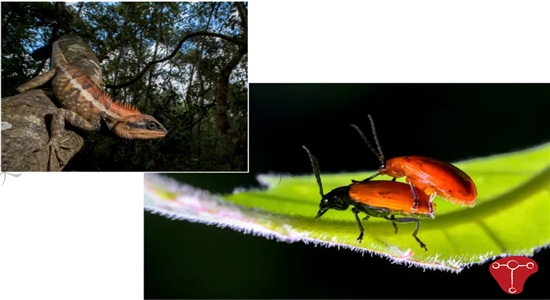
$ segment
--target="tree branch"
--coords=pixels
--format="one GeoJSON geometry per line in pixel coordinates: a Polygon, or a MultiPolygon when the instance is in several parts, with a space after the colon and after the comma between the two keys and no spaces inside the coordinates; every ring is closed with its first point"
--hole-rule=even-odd
{"type": "Polygon", "coordinates": [[[230,60],[221,70],[219,79],[217,84],[216,95],[215,97],[217,105],[216,120],[217,126],[219,130],[230,138],[231,142],[235,144],[236,148],[246,148],[246,135],[240,136],[235,130],[231,128],[228,118],[228,97],[227,93],[229,84],[229,80],[231,73],[240,61],[243,56],[247,53],[247,44],[239,46],[239,47],[230,60]]]}
{"type": "Polygon", "coordinates": [[[247,36],[247,20],[248,22],[247,15],[247,9],[244,4],[243,2],[237,2],[235,3],[238,11],[238,13],[241,19],[242,24],[242,28],[243,28],[245,32],[245,36],[247,36]]]}
{"type": "Polygon", "coordinates": [[[191,38],[199,36],[208,36],[217,37],[228,41],[237,45],[242,46],[244,42],[232,37],[221,34],[204,31],[197,31],[199,32],[190,33],[185,35],[172,52],[172,53],[164,58],[152,61],[146,64],[146,66],[132,79],[125,83],[117,85],[106,85],[106,87],[116,89],[122,88],[130,85],[136,82],[146,73],[149,68],[155,64],[163,62],[168,60],[175,56],[178,52],[182,46],[184,42],[191,38]]]}

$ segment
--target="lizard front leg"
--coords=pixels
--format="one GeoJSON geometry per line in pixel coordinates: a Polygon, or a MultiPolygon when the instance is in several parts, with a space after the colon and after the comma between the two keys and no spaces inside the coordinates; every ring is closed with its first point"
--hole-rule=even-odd
{"type": "Polygon", "coordinates": [[[68,162],[68,159],[61,154],[61,148],[66,149],[70,149],[73,143],[66,143],[68,139],[62,140],[63,132],[65,129],[65,122],[66,122],[78,128],[88,131],[97,131],[101,125],[101,122],[92,123],[86,120],[79,115],[67,109],[59,108],[54,113],[52,117],[51,128],[51,135],[47,144],[43,148],[50,147],[48,171],[50,171],[55,168],[51,165],[57,161],[62,169],[68,162]]]}

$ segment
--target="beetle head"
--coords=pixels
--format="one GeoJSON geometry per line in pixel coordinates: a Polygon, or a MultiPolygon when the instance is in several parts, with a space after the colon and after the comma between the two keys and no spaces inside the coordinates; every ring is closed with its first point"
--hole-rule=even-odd
{"type": "Polygon", "coordinates": [[[323,196],[319,205],[319,210],[317,214],[316,219],[320,217],[330,209],[341,210],[345,210],[349,207],[348,198],[348,192],[349,188],[347,187],[340,187],[333,190],[327,194],[323,196]]]}
{"type": "Polygon", "coordinates": [[[402,164],[404,159],[406,158],[402,157],[397,157],[388,160],[380,166],[379,170],[379,174],[385,174],[392,177],[397,177],[397,178],[405,176],[403,169],[404,169],[402,164]]]}
{"type": "Polygon", "coordinates": [[[350,202],[348,194],[349,190],[349,186],[341,187],[337,188],[326,194],[324,194],[320,176],[319,165],[317,160],[311,153],[307,147],[303,146],[307,153],[310,159],[311,163],[317,182],[319,189],[319,193],[322,198],[319,206],[319,210],[316,216],[316,219],[320,217],[330,209],[342,210],[346,210],[349,206],[349,202],[350,202]]]}

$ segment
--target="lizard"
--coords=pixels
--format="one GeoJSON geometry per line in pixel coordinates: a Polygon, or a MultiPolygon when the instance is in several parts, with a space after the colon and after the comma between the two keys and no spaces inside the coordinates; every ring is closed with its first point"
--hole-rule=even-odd
{"type": "MultiPolygon", "coordinates": [[[[102,79],[102,72],[99,60],[91,47],[84,39],[77,35],[69,34],[65,34],[56,40],[66,59],[71,65],[81,70],[84,74],[98,85],[102,90],[106,86],[102,79]]],[[[47,82],[53,75],[48,73],[42,81],[34,79],[27,83],[19,87],[20,91],[34,88],[47,82]]],[[[35,52],[40,52],[46,54],[51,58],[52,43],[34,51],[31,55],[35,60],[41,60],[44,58],[35,52]],[[47,52],[41,49],[48,49],[47,52]]],[[[50,72],[54,73],[56,71],[52,69],[50,72]]]]}
{"type": "Polygon", "coordinates": [[[152,116],[140,113],[137,109],[129,104],[116,101],[101,89],[96,80],[92,80],[78,68],[68,62],[56,41],[52,47],[51,70],[40,75],[17,88],[17,91],[22,92],[45,83],[51,79],[54,94],[62,107],[53,113],[51,124],[51,135],[49,141],[44,147],[50,147],[50,164],[55,155],[62,165],[67,164],[60,155],[60,147],[64,147],[59,137],[65,128],[65,122],[85,131],[100,131],[103,123],[116,136],[126,139],[156,139],[164,137],[168,131],[152,116]]]}

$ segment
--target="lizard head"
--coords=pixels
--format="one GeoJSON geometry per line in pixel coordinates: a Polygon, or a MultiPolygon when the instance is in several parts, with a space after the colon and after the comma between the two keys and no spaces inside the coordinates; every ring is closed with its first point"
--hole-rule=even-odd
{"type": "Polygon", "coordinates": [[[157,121],[153,116],[142,114],[130,114],[118,120],[106,120],[111,130],[117,135],[123,138],[130,139],[158,139],[164,137],[168,132],[159,121],[157,121]]]}

